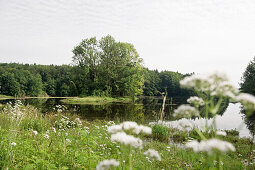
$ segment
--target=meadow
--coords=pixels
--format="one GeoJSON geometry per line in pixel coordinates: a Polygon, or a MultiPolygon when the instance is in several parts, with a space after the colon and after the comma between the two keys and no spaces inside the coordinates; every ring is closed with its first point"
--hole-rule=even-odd
{"type": "MultiPolygon", "coordinates": [[[[214,123],[209,125],[206,120],[204,130],[194,127],[190,130],[180,130],[165,126],[163,121],[153,124],[143,125],[128,121],[124,122],[102,121],[97,120],[91,121],[82,120],[78,115],[71,114],[65,111],[65,107],[61,105],[56,106],[56,112],[52,113],[41,113],[31,105],[23,105],[18,99],[15,103],[10,103],[2,106],[0,113],[0,165],[1,169],[111,169],[254,169],[255,151],[254,143],[252,139],[244,139],[238,137],[238,132],[234,130],[230,131],[219,131],[214,123]]],[[[205,105],[207,119],[209,114],[212,114],[214,118],[224,97],[228,97],[239,101],[246,107],[247,114],[251,114],[254,109],[255,103],[255,97],[250,95],[237,92],[233,87],[226,83],[223,75],[214,74],[204,79],[194,75],[183,80],[182,85],[194,87],[198,94],[201,94],[201,98],[197,97],[191,97],[188,101],[191,105],[181,105],[174,111],[174,116],[179,117],[201,117],[199,110],[201,105],[205,105]]]]}

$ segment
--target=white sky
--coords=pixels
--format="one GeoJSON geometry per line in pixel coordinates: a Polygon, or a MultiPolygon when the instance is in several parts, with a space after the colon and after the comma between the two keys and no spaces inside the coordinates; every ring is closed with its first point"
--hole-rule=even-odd
{"type": "Polygon", "coordinates": [[[83,0],[0,0],[0,62],[12,62],[46,64],[70,64],[72,59],[72,50],[82,39],[89,38],[93,36],[101,37],[110,34],[118,41],[128,42],[134,44],[140,55],[144,60],[144,65],[152,69],[175,71],[183,73],[206,73],[214,71],[223,71],[228,75],[232,83],[237,85],[248,63],[255,55],[255,0],[83,0]]]}

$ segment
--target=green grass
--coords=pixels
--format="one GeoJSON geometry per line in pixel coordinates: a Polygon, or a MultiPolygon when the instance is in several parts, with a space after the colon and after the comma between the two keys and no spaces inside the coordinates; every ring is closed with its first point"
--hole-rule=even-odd
{"type": "MultiPolygon", "coordinates": [[[[168,137],[170,131],[170,138],[177,138],[180,143],[170,143],[165,140],[161,141],[153,140],[153,135],[139,136],[144,142],[144,146],[142,150],[136,149],[129,150],[128,148],[116,143],[111,142],[110,135],[107,131],[107,127],[113,122],[101,121],[96,121],[90,122],[83,120],[79,121],[76,115],[71,115],[67,113],[57,113],[40,114],[38,110],[31,106],[24,106],[20,103],[18,107],[4,106],[6,109],[1,109],[0,114],[0,168],[3,169],[94,169],[99,162],[108,159],[114,159],[120,161],[120,165],[115,169],[129,169],[129,163],[132,162],[133,169],[209,169],[215,167],[213,156],[209,157],[204,153],[194,153],[192,150],[183,148],[183,141],[180,140],[180,136],[190,137],[188,132],[181,132],[175,129],[169,129],[169,133],[165,128],[159,127],[157,132],[168,137]],[[158,161],[147,158],[143,153],[150,148],[155,149],[160,153],[162,160],[158,161]],[[37,135],[33,134],[33,130],[38,131],[37,135]],[[15,141],[16,147],[10,144],[15,141]],[[129,153],[132,153],[132,158],[129,157],[129,153]],[[50,138],[45,138],[47,134],[50,138]],[[69,144],[68,140],[72,141],[69,144]]],[[[255,158],[255,153],[250,151],[251,141],[246,139],[239,139],[238,137],[229,135],[221,138],[234,144],[237,150],[236,152],[230,152],[222,156],[223,166],[224,169],[254,169],[253,161],[255,158]],[[248,161],[248,166],[244,166],[244,161],[248,161]]]]}
{"type": "Polygon", "coordinates": [[[128,97],[110,98],[112,97],[96,97],[93,96],[89,97],[81,97],[83,98],[77,97],[71,98],[60,100],[63,102],[69,104],[93,104],[97,105],[111,103],[131,103],[132,101],[132,99],[128,97]]]}

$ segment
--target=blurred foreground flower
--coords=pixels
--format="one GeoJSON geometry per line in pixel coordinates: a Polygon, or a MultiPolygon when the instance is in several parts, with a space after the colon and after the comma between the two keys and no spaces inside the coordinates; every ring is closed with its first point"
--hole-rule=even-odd
{"type": "Polygon", "coordinates": [[[133,147],[142,149],[142,143],[143,143],[141,139],[137,138],[133,137],[135,136],[128,135],[124,132],[118,132],[118,133],[111,135],[111,141],[119,142],[125,145],[128,145],[133,146],[133,147]]]}
{"type": "Polygon", "coordinates": [[[120,166],[119,165],[119,161],[117,161],[113,159],[109,160],[106,160],[102,161],[97,165],[96,170],[106,170],[111,168],[112,167],[120,166]]]}
{"type": "Polygon", "coordinates": [[[148,149],[145,153],[144,151],[144,155],[148,156],[159,161],[161,161],[161,157],[158,152],[159,151],[157,151],[153,149],[148,149]]]}
{"type": "Polygon", "coordinates": [[[231,143],[214,138],[207,140],[203,140],[200,142],[199,142],[195,140],[186,143],[186,147],[188,148],[192,148],[194,151],[195,152],[200,152],[200,151],[204,152],[208,152],[210,155],[215,149],[220,151],[224,153],[228,151],[235,151],[235,148],[231,143]]]}

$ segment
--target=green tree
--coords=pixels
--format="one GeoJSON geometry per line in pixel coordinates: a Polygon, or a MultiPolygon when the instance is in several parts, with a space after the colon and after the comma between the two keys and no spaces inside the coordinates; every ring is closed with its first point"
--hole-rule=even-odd
{"type": "Polygon", "coordinates": [[[249,62],[247,67],[246,68],[245,72],[244,72],[242,77],[241,79],[240,88],[241,86],[241,91],[244,92],[249,93],[255,95],[255,56],[252,61],[249,62]]]}
{"type": "Polygon", "coordinates": [[[16,81],[13,73],[6,72],[0,76],[0,93],[6,95],[14,96],[18,96],[20,93],[20,84],[16,81]]]}

